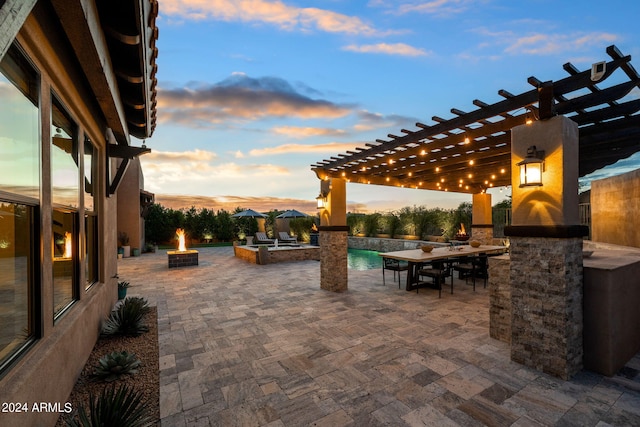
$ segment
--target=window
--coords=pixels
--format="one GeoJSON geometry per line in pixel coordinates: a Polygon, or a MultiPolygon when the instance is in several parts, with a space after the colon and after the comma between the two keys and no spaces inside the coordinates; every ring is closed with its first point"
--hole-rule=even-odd
{"type": "Polygon", "coordinates": [[[78,297],[77,285],[78,279],[77,268],[78,252],[78,225],[77,221],[79,200],[79,177],[77,137],[77,128],[56,97],[52,95],[52,130],[53,134],[51,144],[51,179],[53,210],[52,215],[52,234],[53,280],[53,292],[54,318],[59,317],[78,297]]]}
{"type": "Polygon", "coordinates": [[[15,48],[11,48],[0,64],[0,127],[0,190],[15,194],[30,197],[37,201],[39,197],[40,167],[39,118],[37,87],[37,75],[15,48]]]}
{"type": "Polygon", "coordinates": [[[86,251],[84,264],[86,281],[85,286],[85,290],[90,288],[95,283],[99,281],[98,270],[99,263],[98,252],[98,217],[96,213],[87,211],[85,214],[85,247],[86,251]]]}
{"type": "Polygon", "coordinates": [[[95,191],[97,183],[97,150],[91,141],[87,138],[84,143],[84,195],[85,217],[85,253],[84,260],[85,282],[85,290],[90,288],[93,284],[99,281],[98,272],[99,261],[98,254],[98,219],[97,210],[95,204],[95,191]]]}
{"type": "Polygon", "coordinates": [[[22,55],[17,47],[12,46],[0,63],[0,154],[0,232],[0,371],[4,371],[39,335],[40,315],[39,307],[38,272],[39,225],[40,161],[38,94],[38,75],[22,55]]]}

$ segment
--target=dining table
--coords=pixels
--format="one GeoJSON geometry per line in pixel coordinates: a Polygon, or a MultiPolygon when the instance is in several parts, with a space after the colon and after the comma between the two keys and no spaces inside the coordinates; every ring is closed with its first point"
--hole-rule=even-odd
{"type": "Polygon", "coordinates": [[[467,245],[452,246],[446,247],[435,247],[429,252],[424,252],[421,248],[406,250],[378,253],[383,258],[388,258],[408,262],[408,269],[406,285],[406,290],[409,291],[416,289],[418,282],[418,276],[417,272],[422,265],[433,261],[472,256],[482,254],[498,254],[506,252],[507,247],[496,245],[482,245],[475,247],[467,245]]]}

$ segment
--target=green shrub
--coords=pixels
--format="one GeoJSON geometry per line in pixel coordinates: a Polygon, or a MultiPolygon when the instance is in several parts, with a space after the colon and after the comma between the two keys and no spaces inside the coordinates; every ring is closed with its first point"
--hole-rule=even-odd
{"type": "Polygon", "coordinates": [[[100,427],[107,426],[130,427],[144,427],[153,425],[153,420],[145,403],[142,393],[136,391],[132,388],[122,385],[116,390],[115,385],[106,387],[96,399],[90,394],[89,412],[88,415],[83,406],[79,408],[77,421],[75,418],[67,421],[67,426],[74,427],[100,427]]]}
{"type": "Polygon", "coordinates": [[[108,354],[101,358],[98,362],[93,373],[93,377],[98,380],[109,382],[116,380],[122,375],[127,374],[134,374],[138,372],[138,368],[141,364],[141,362],[134,353],[127,353],[126,351],[118,352],[117,351],[108,354]]]}
{"type": "Polygon", "coordinates": [[[150,309],[147,302],[144,298],[136,297],[131,297],[125,299],[121,305],[116,309],[112,311],[108,319],[103,323],[101,335],[106,336],[116,335],[137,336],[148,331],[148,327],[142,323],[144,315],[148,313],[150,309]]]}

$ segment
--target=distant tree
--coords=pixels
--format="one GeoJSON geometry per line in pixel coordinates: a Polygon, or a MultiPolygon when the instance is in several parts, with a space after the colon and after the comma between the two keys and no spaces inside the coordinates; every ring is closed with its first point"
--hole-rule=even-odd
{"type": "Polygon", "coordinates": [[[200,231],[203,239],[207,242],[209,242],[215,238],[216,220],[216,216],[214,211],[206,208],[202,208],[198,215],[198,220],[200,227],[200,231]]]}
{"type": "Polygon", "coordinates": [[[300,241],[308,242],[310,239],[310,231],[312,227],[316,220],[316,218],[311,216],[307,216],[309,217],[296,218],[290,219],[289,226],[291,231],[298,239],[300,241]]]}
{"type": "Polygon", "coordinates": [[[173,239],[176,228],[174,221],[177,219],[176,215],[172,215],[169,209],[164,208],[162,205],[155,203],[149,207],[147,216],[145,222],[145,234],[147,242],[164,243],[168,243],[173,239]]]}
{"type": "Polygon", "coordinates": [[[233,240],[234,236],[235,226],[233,219],[228,211],[222,209],[217,212],[216,219],[216,237],[221,241],[229,241],[233,240]]]}
{"type": "Polygon", "coordinates": [[[276,217],[285,211],[273,210],[267,213],[267,218],[265,218],[265,231],[268,237],[272,238],[276,238],[278,232],[277,228],[276,217]]]}

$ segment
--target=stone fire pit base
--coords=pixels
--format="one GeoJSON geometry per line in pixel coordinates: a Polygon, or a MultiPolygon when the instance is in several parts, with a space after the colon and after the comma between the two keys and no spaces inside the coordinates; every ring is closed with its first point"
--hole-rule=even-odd
{"type": "Polygon", "coordinates": [[[190,266],[198,266],[198,250],[188,250],[186,251],[167,251],[168,259],[168,268],[172,268],[190,266]]]}

